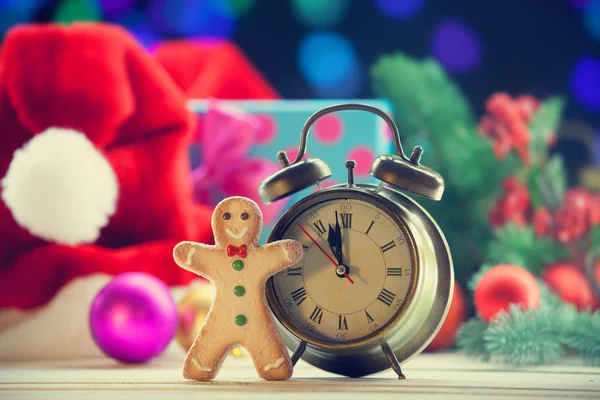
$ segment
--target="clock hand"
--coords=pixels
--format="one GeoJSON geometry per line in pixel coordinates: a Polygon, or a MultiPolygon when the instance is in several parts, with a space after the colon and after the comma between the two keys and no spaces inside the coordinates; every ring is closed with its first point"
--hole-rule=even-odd
{"type": "Polygon", "coordinates": [[[335,212],[336,218],[336,224],[335,228],[336,238],[336,247],[338,254],[338,261],[340,264],[344,264],[343,258],[342,241],[341,231],[338,218],[338,213],[337,211],[335,212]]]}
{"type": "Polygon", "coordinates": [[[327,240],[331,250],[335,257],[336,257],[338,264],[342,264],[341,254],[340,253],[340,249],[337,240],[336,233],[332,226],[330,224],[329,226],[329,230],[327,240]]]}
{"type": "MultiPolygon", "coordinates": [[[[301,224],[297,222],[297,224],[300,228],[311,240],[326,256],[336,267],[340,266],[317,242],[305,229],[301,224]]],[[[354,282],[349,276],[346,272],[344,275],[353,285],[354,282]]]]}

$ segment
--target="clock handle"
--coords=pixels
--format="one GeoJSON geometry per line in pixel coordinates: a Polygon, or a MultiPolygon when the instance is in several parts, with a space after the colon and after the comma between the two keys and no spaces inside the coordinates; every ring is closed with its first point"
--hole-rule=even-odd
{"type": "Polygon", "coordinates": [[[351,103],[328,106],[318,111],[309,117],[304,126],[301,134],[299,147],[297,157],[292,163],[293,165],[302,159],[306,152],[308,132],[313,123],[321,117],[327,114],[339,111],[351,110],[364,111],[378,115],[386,122],[392,133],[392,137],[395,149],[399,156],[405,161],[409,161],[403,151],[398,128],[392,118],[385,112],[375,107],[365,104],[351,103]]]}

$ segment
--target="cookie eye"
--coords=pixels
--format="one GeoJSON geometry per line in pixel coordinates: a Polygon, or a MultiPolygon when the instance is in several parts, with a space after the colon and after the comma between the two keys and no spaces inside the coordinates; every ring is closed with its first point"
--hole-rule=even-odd
{"type": "Polygon", "coordinates": [[[247,220],[249,218],[249,214],[247,212],[243,212],[240,217],[243,220],[247,220]]]}
{"type": "Polygon", "coordinates": [[[225,220],[229,220],[231,218],[231,214],[229,212],[225,212],[223,215],[223,219],[225,220]]]}

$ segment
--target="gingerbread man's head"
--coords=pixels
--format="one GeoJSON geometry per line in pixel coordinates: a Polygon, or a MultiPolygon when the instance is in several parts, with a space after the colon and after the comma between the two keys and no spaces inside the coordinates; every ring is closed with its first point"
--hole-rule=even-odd
{"type": "Polygon", "coordinates": [[[223,200],[216,206],[212,216],[212,226],[216,245],[223,246],[232,245],[236,246],[252,244],[257,244],[259,239],[263,223],[263,218],[261,210],[255,202],[245,197],[230,197],[223,200]]]}

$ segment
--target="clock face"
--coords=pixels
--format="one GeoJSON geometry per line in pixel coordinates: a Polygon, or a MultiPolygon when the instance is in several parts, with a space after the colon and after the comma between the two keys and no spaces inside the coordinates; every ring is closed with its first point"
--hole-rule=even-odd
{"type": "Polygon", "coordinates": [[[344,198],[320,202],[306,209],[287,225],[286,229],[280,237],[300,241],[305,251],[304,258],[297,264],[275,275],[271,281],[273,293],[279,304],[283,319],[300,336],[313,343],[344,343],[361,341],[378,334],[402,312],[405,299],[412,293],[415,258],[410,238],[404,225],[373,204],[359,199],[344,198]]]}

